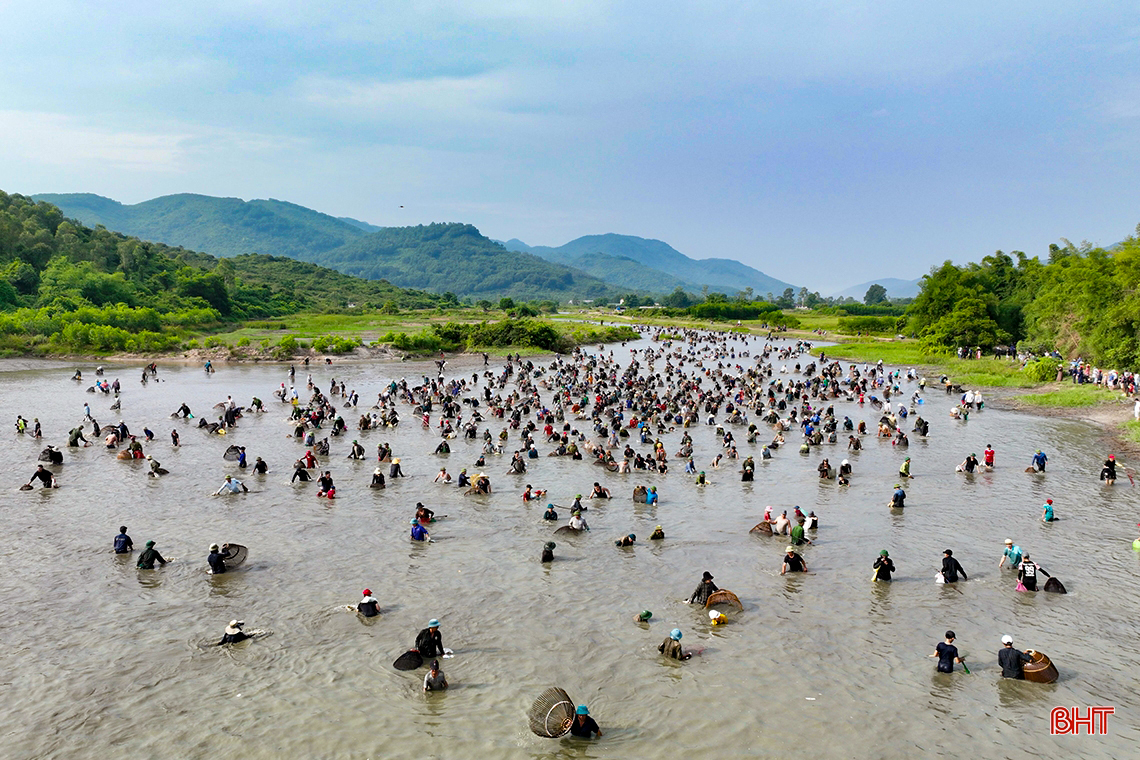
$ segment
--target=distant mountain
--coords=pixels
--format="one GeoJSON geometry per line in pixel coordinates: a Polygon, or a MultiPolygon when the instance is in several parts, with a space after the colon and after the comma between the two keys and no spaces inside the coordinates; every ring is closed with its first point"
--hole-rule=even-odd
{"type": "Polygon", "coordinates": [[[750,286],[756,296],[761,297],[769,292],[778,295],[791,285],[732,259],[713,258],[696,260],[686,256],[662,241],[612,233],[601,235],[591,235],[578,238],[558,247],[531,246],[514,238],[505,244],[508,249],[530,253],[552,261],[578,267],[596,276],[601,276],[600,272],[590,269],[591,261],[582,261],[582,256],[604,254],[609,259],[595,259],[594,263],[600,266],[612,267],[612,259],[628,259],[648,269],[663,273],[667,278],[642,271],[637,275],[656,278],[657,283],[669,282],[669,287],[663,288],[660,284],[650,289],[656,292],[673,289],[679,284],[687,290],[698,291],[705,285],[714,290],[733,294],[750,286]]]}
{"type": "Polygon", "coordinates": [[[869,288],[876,283],[886,288],[888,298],[912,298],[918,296],[922,277],[912,280],[905,280],[894,278],[883,278],[852,286],[831,296],[835,298],[842,298],[851,297],[861,302],[869,288]]]}
{"type": "Polygon", "coordinates": [[[628,292],[665,294],[679,287],[697,293],[704,287],[731,294],[750,287],[758,298],[793,286],[731,259],[691,259],[661,241],[616,234],[584,236],[557,248],[528,245],[514,238],[503,245],[482,236],[476,228],[465,224],[436,224],[413,227],[385,228],[347,217],[335,217],[292,203],[272,199],[248,201],[192,194],[170,195],[131,205],[93,194],[41,194],[34,198],[57,205],[65,215],[85,224],[222,257],[257,253],[306,261],[370,279],[385,279],[396,285],[480,298],[609,299],[628,292]]]}
{"type": "Polygon", "coordinates": [[[68,216],[91,226],[99,225],[124,234],[184,247],[222,257],[234,256],[245,253],[262,253],[312,261],[313,254],[333,249],[368,234],[359,222],[351,223],[295,204],[271,199],[247,201],[191,194],[164,196],[133,205],[125,205],[111,199],[91,194],[40,194],[32,197],[56,205],[68,216]]]}

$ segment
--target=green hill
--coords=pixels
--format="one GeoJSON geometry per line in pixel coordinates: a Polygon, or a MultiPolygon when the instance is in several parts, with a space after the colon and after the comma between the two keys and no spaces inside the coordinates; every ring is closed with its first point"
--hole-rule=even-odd
{"type": "Polygon", "coordinates": [[[514,298],[563,300],[567,298],[600,299],[616,297],[618,289],[579,270],[524,253],[510,251],[485,237],[472,225],[454,223],[387,228],[312,258],[314,262],[367,279],[385,279],[397,285],[412,286],[438,292],[448,291],[464,296],[489,299],[508,295],[514,298]]]}
{"type": "Polygon", "coordinates": [[[236,198],[222,198],[192,194],[168,195],[129,206],[93,194],[41,194],[33,197],[57,206],[68,216],[90,226],[102,225],[117,232],[224,257],[248,253],[264,253],[311,261],[314,255],[338,247],[369,233],[357,223],[343,220],[294,204],[271,199],[246,201],[236,198]]]}
{"type": "MultiPolygon", "coordinates": [[[[367,279],[385,279],[396,285],[477,298],[513,297],[523,299],[615,299],[621,290],[568,265],[509,250],[481,235],[475,227],[462,224],[436,224],[414,227],[382,228],[354,219],[338,218],[291,203],[274,200],[246,200],[189,194],[169,195],[130,206],[93,194],[42,194],[35,198],[58,205],[65,214],[91,226],[104,225],[107,229],[223,257],[257,252],[311,262],[367,279]]],[[[636,284],[618,283],[626,289],[653,290],[654,277],[643,277],[636,284]]]]}
{"type": "Polygon", "coordinates": [[[302,310],[336,312],[354,305],[362,307],[426,308],[456,304],[452,298],[396,287],[385,281],[366,281],[308,263],[265,255],[245,255],[226,259],[146,241],[102,228],[92,228],[69,219],[54,205],[0,192],[0,349],[10,351],[162,351],[177,345],[185,335],[227,322],[248,318],[288,315],[302,310]]]}

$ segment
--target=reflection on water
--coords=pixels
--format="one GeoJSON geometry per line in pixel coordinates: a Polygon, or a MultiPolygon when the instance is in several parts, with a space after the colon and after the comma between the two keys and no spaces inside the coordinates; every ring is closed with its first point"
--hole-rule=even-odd
{"type": "MultiPolygon", "coordinates": [[[[801,457],[795,432],[768,462],[731,425],[742,456],[757,455],[756,481],[740,483],[737,461],[711,468],[721,448],[706,425],[691,428],[697,461],[713,485],[698,489],[674,456],[668,474],[617,475],[562,458],[529,459],[527,475],[507,475],[507,458],[486,458],[495,494],[474,499],[431,481],[439,467],[434,435],[415,424],[335,438],[327,463],[339,487],[336,501],[315,499],[316,484],[289,484],[293,461],[301,452],[279,403],[219,439],[167,415],[185,401],[201,416],[229,394],[243,404],[287,381],[283,366],[222,366],[210,378],[196,368],[160,368],[162,382],[140,387],[137,367],[110,368],[124,383],[122,419],[135,431],[149,424],[157,440],[146,447],[171,474],[149,480],[141,463],[120,462],[100,446],[66,450],[57,490],[18,492],[43,444],[8,432],[14,472],[0,502],[8,546],[0,547],[8,614],[1,625],[9,648],[5,683],[20,684],[20,696],[0,706],[11,757],[102,757],[110,750],[158,756],[239,752],[245,757],[428,757],[673,758],[678,749],[730,757],[787,754],[788,731],[775,730],[781,720],[794,727],[796,750],[812,757],[897,756],[909,750],[958,757],[1056,756],[1047,721],[1052,705],[1112,705],[1121,717],[1140,709],[1131,676],[1140,666],[1136,602],[1131,592],[1139,561],[1130,548],[1137,493],[1129,486],[1107,489],[1096,480],[1105,441],[1086,424],[988,410],[951,422],[944,393],[928,393],[929,440],[914,436],[905,454],[870,434],[858,453],[837,445],[801,457]],[[606,733],[602,741],[542,740],[527,731],[525,712],[534,696],[553,683],[590,707],[606,733]],[[812,573],[779,576],[786,537],[748,534],[769,503],[778,513],[797,504],[821,517],[814,545],[801,548],[812,573]],[[433,616],[456,657],[442,662],[453,690],[424,696],[421,671],[401,673],[390,666],[433,616]],[[995,660],[1002,633],[1051,655],[1063,678],[1053,686],[1003,682],[995,660]],[[565,505],[598,479],[615,497],[588,510],[591,533],[557,537],[554,563],[538,562],[555,526],[540,519],[547,501],[565,505]],[[996,567],[1006,536],[1018,542],[1069,588],[1068,596],[1016,593],[1014,574],[996,567]],[[715,629],[704,611],[682,604],[706,569],[746,607],[715,629]],[[380,441],[390,441],[408,477],[379,490],[366,488],[374,463],[344,458],[355,436],[371,455],[380,441]],[[172,563],[149,572],[109,550],[120,523],[140,547],[151,538],[172,563]],[[248,545],[251,559],[236,572],[214,577],[205,572],[209,544],[223,539],[248,545]],[[927,653],[953,627],[973,674],[937,675],[927,653]],[[449,518],[432,526],[433,544],[410,544],[407,526],[417,500],[449,518]],[[674,626],[703,655],[682,663],[661,660],[655,648],[674,626]],[[233,617],[273,634],[230,649],[212,646],[233,617]],[[269,462],[268,476],[244,475],[221,455],[232,442],[269,462]],[[971,580],[939,589],[933,580],[944,548],[952,548],[971,580]],[[991,442],[997,451],[997,470],[964,478],[953,466],[991,442]],[[814,470],[822,456],[854,464],[850,488],[819,481],[814,470]],[[885,508],[903,456],[913,458],[906,513],[885,508]],[[886,547],[898,569],[894,583],[871,583],[871,562],[886,547]],[[253,493],[231,498],[209,497],[228,472],[244,479],[253,493]],[[381,602],[382,616],[365,620],[349,610],[367,586],[381,602]],[[656,485],[662,497],[657,507],[631,502],[637,484],[656,485]],[[1045,476],[1023,472],[1036,447],[1051,457],[1045,476]],[[551,492],[539,505],[518,498],[527,481],[551,492]],[[1061,522],[1040,524],[1040,503],[1053,497],[1061,522]],[[636,546],[619,550],[612,541],[633,531],[636,546]],[[642,608],[654,611],[651,624],[633,622],[642,608]],[[646,540],[657,523],[664,527],[665,541],[646,540]],[[182,448],[170,446],[170,429],[180,431],[182,448]]],[[[63,445],[87,402],[103,423],[118,422],[109,398],[67,381],[74,368],[25,362],[0,366],[2,421],[39,416],[48,442],[63,445]]],[[[366,399],[349,424],[392,376],[416,381],[434,365],[413,362],[312,368],[322,390],[334,376],[366,399]]],[[[1127,757],[1140,736],[1124,717],[1080,750],[1083,757],[1127,757]]],[[[446,459],[448,470],[473,472],[480,444],[459,439],[446,459]]],[[[880,412],[837,402],[836,413],[875,425],[880,412]]],[[[468,376],[483,363],[456,360],[448,369],[468,376]]],[[[679,430],[661,436],[670,455],[681,446],[679,430]]]]}

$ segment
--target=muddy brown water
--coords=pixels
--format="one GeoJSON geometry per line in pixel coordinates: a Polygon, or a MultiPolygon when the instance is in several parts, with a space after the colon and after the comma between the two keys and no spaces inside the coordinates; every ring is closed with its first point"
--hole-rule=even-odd
{"type": "MultiPolygon", "coordinates": [[[[5,701],[0,705],[6,757],[203,756],[222,752],[250,758],[319,757],[673,758],[679,755],[847,757],[1054,757],[1067,750],[1089,758],[1130,756],[1137,741],[1137,555],[1130,549],[1138,516],[1136,490],[1124,479],[1110,490],[1096,481],[1105,441],[1089,424],[988,409],[961,423],[947,417],[951,400],[938,391],[925,394],[931,435],[902,452],[868,435],[863,451],[849,455],[841,443],[801,457],[796,434],[766,463],[733,428],[743,455],[758,455],[756,481],[741,483],[736,462],[715,470],[707,467],[720,448],[709,426],[689,428],[712,485],[698,489],[675,456],[682,430],[663,435],[673,468],[666,476],[608,474],[584,462],[541,457],[525,476],[506,475],[507,459],[487,458],[495,494],[477,499],[431,481],[441,464],[473,473],[479,443],[456,440],[450,457],[431,456],[438,439],[405,413],[403,426],[335,438],[328,464],[338,484],[338,500],[316,500],[314,483],[290,485],[291,463],[302,451],[271,392],[288,377],[282,365],[225,365],[209,378],[198,367],[160,367],[160,381],[140,386],[138,365],[107,367],[124,385],[121,414],[108,411],[112,398],[85,393],[95,365],[84,364],[85,383],[71,383],[72,364],[9,361],[0,366],[0,415],[8,448],[8,481],[0,496],[5,701]],[[141,463],[121,462],[100,446],[66,450],[57,490],[20,492],[43,444],[13,433],[14,416],[40,417],[47,441],[63,446],[86,401],[102,424],[124,420],[136,433],[149,424],[158,440],[146,447],[172,474],[152,481],[141,463]],[[606,734],[600,741],[540,739],[527,729],[526,710],[535,695],[556,684],[589,707],[606,734]],[[612,502],[588,502],[591,533],[558,541],[554,564],[537,561],[554,527],[540,518],[546,501],[524,505],[518,496],[528,481],[565,506],[598,479],[615,492],[612,502]],[[767,505],[819,514],[816,544],[803,550],[812,573],[791,578],[778,575],[785,539],[748,534],[767,505]],[[421,693],[422,671],[403,674],[390,666],[432,616],[455,657],[442,663],[453,688],[442,694],[421,693]],[[1053,686],[1001,680],[995,657],[1003,633],[1052,657],[1062,676],[1053,686]],[[258,394],[270,412],[245,418],[229,437],[213,437],[167,416],[185,400],[199,416],[229,395],[244,404],[258,394]],[[1006,536],[1021,544],[1068,587],[1069,595],[1017,594],[1013,574],[996,568],[1006,536]],[[1050,737],[1049,710],[1055,706],[1114,705],[1105,737],[1050,737]],[[705,569],[742,599],[745,610],[713,629],[705,612],[683,604],[705,569]],[[354,437],[373,455],[378,442],[389,441],[408,475],[381,491],[366,488],[374,464],[344,459],[354,437]],[[152,538],[172,563],[151,573],[109,550],[119,524],[126,524],[138,548],[152,538]],[[973,674],[940,675],[926,656],[952,627],[973,674]],[[242,569],[220,577],[205,573],[208,544],[230,540],[250,547],[242,569]],[[448,517],[434,526],[435,544],[412,544],[407,523],[418,500],[448,517]],[[231,617],[273,634],[232,648],[211,647],[231,617]],[[702,655],[684,663],[662,661],[655,649],[675,626],[702,655]],[[849,489],[815,478],[820,457],[853,460],[854,476],[849,489]],[[221,453],[232,443],[268,460],[269,475],[241,474],[221,453]],[[933,583],[943,549],[952,547],[971,578],[952,587],[933,583]],[[989,443],[998,451],[996,471],[966,477],[953,466],[989,443]],[[885,508],[904,455],[914,460],[905,514],[885,508]],[[368,622],[345,610],[367,586],[382,603],[384,615],[368,622]],[[872,584],[870,564],[884,547],[899,567],[893,584],[872,584]],[[237,497],[210,497],[227,472],[243,478],[253,492],[237,497]],[[659,487],[660,506],[634,505],[629,494],[638,482],[659,487]],[[1046,475],[1028,475],[1023,469],[1038,446],[1051,457],[1046,475]],[[1040,503],[1053,497],[1060,522],[1040,524],[1040,503]],[[618,550],[612,540],[633,531],[637,546],[618,550]],[[647,626],[633,621],[643,607],[655,613],[647,626]],[[182,447],[171,448],[170,429],[181,431],[182,447]],[[668,539],[646,540],[658,523],[668,539]]],[[[363,411],[390,378],[418,379],[434,365],[393,362],[312,367],[319,388],[335,377],[360,393],[363,411]]],[[[878,411],[839,403],[836,412],[875,426],[878,411]]],[[[482,360],[452,361],[449,375],[482,370],[482,360]]]]}

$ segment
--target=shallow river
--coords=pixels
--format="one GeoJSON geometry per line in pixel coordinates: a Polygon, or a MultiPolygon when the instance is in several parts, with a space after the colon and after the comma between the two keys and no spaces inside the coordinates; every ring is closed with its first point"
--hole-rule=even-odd
{"type": "MultiPolygon", "coordinates": [[[[209,378],[197,367],[160,366],[160,381],[140,386],[138,365],[107,368],[124,385],[121,414],[108,411],[112,398],[86,393],[95,367],[84,365],[85,383],[70,382],[71,366],[12,361],[0,366],[0,411],[12,465],[0,501],[5,693],[0,711],[5,757],[291,757],[675,758],[682,753],[724,757],[1055,757],[1068,750],[1087,758],[1133,756],[1138,741],[1136,556],[1130,547],[1138,517],[1136,492],[1125,479],[1109,490],[1096,480],[1106,441],[1087,424],[986,409],[964,423],[949,420],[950,399],[939,391],[926,393],[931,432],[904,452],[867,435],[849,489],[815,479],[820,457],[845,458],[843,443],[801,457],[796,430],[768,463],[735,427],[742,454],[758,456],[756,482],[740,483],[736,462],[716,471],[706,467],[720,448],[706,425],[689,429],[712,485],[698,489],[675,456],[682,430],[664,436],[673,469],[667,476],[607,474],[586,462],[541,457],[526,476],[506,476],[507,460],[487,458],[495,495],[477,498],[431,482],[440,464],[472,471],[480,443],[457,440],[449,458],[431,456],[437,440],[406,412],[401,427],[334,438],[330,462],[340,498],[317,501],[315,483],[290,485],[291,463],[303,452],[271,391],[287,378],[285,366],[225,365],[209,378]],[[147,449],[172,473],[156,481],[101,447],[66,449],[58,490],[19,492],[45,442],[64,446],[87,401],[102,425],[123,419],[138,434],[147,423],[159,436],[147,449]],[[593,741],[538,739],[526,727],[529,702],[551,684],[590,706],[606,736],[593,741]],[[522,505],[524,483],[550,489],[552,501],[565,505],[597,478],[615,492],[609,503],[588,502],[591,533],[558,542],[554,564],[538,563],[553,527],[540,518],[545,502],[522,505]],[[818,512],[816,544],[803,550],[812,574],[780,577],[784,539],[748,534],[767,504],[818,512]],[[451,690],[423,695],[422,672],[397,672],[390,665],[433,616],[455,658],[443,661],[451,690]],[[995,657],[1003,633],[1050,655],[1062,674],[1055,685],[1002,681],[995,657]],[[270,413],[245,417],[229,437],[214,437],[167,416],[185,400],[199,416],[230,394],[243,405],[256,393],[270,413]],[[1015,593],[1013,573],[996,569],[1005,537],[1013,538],[1067,585],[1069,595],[1015,593]],[[1053,706],[1114,705],[1105,737],[1052,737],[1048,714],[1053,706]],[[704,611],[683,604],[706,569],[745,603],[729,624],[713,630],[704,611]],[[224,474],[239,472],[221,453],[234,442],[270,463],[268,476],[243,475],[251,494],[211,498],[224,474]],[[149,573],[109,551],[119,524],[126,524],[138,548],[152,538],[172,563],[149,573]],[[207,546],[216,540],[246,544],[251,558],[237,571],[217,577],[205,573],[207,546]],[[408,476],[379,491],[366,488],[380,441],[390,441],[408,476]],[[928,655],[949,627],[973,672],[938,675],[928,655]],[[408,521],[418,500],[449,517],[433,526],[434,544],[410,543],[408,521]],[[675,626],[703,655],[683,663],[662,660],[655,649],[675,626]],[[954,465],[989,442],[997,451],[997,470],[969,477],[954,474],[954,465]],[[212,647],[232,617],[273,634],[233,647],[212,647]],[[952,547],[971,578],[952,587],[933,583],[943,549],[952,547]],[[906,513],[885,508],[904,455],[914,459],[906,513]],[[870,564],[885,547],[899,568],[893,584],[872,584],[870,564]],[[385,614],[368,622],[345,610],[369,586],[385,614]],[[43,443],[12,432],[16,414],[41,418],[43,443]],[[659,487],[661,505],[634,505],[629,494],[638,482],[659,487]],[[1038,446],[1051,457],[1047,475],[1023,473],[1038,446]],[[344,457],[357,436],[374,459],[353,463],[344,457]],[[1061,522],[1041,524],[1039,504],[1053,497],[1061,522]],[[617,549],[612,540],[631,531],[639,537],[634,549],[617,549]],[[664,525],[666,541],[646,541],[655,524],[664,525]],[[643,607],[655,613],[648,626],[633,621],[643,607]],[[169,444],[172,426],[182,433],[181,449],[169,444]]],[[[362,412],[390,377],[418,380],[433,364],[313,364],[319,388],[334,377],[360,392],[362,412]]],[[[875,425],[879,412],[839,403],[837,413],[875,425]]],[[[482,360],[455,360],[448,372],[482,370],[482,360]]]]}

